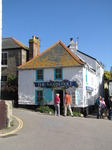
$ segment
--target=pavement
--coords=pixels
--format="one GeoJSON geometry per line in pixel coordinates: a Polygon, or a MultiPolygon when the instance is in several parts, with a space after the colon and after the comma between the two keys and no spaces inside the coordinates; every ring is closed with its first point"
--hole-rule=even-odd
{"type": "Polygon", "coordinates": [[[14,125],[9,128],[7,128],[0,130],[0,137],[3,137],[8,135],[13,134],[20,130],[23,126],[23,121],[19,118],[18,117],[13,115],[14,125]]]}
{"type": "Polygon", "coordinates": [[[18,150],[22,149],[23,150],[47,150],[45,149],[54,150],[74,150],[72,149],[79,150],[101,150],[99,149],[106,150],[104,149],[112,150],[112,121],[110,121],[106,119],[96,119],[96,116],[89,116],[86,118],[82,117],[60,116],[60,117],[52,115],[48,115],[28,110],[19,108],[17,109],[13,109],[14,118],[14,122],[15,122],[14,126],[9,129],[2,131],[2,135],[0,138],[0,149],[5,150],[9,150],[13,149],[18,150]]]}
{"type": "MultiPolygon", "coordinates": [[[[0,130],[0,137],[3,137],[8,135],[13,134],[19,131],[23,126],[23,121],[19,118],[18,117],[13,115],[14,125],[9,128],[7,128],[0,130]]],[[[96,115],[95,114],[93,115],[88,115],[86,118],[96,119],[96,115]]],[[[45,115],[44,113],[39,113],[39,112],[37,113],[45,115]]],[[[105,118],[103,118],[107,120],[109,119],[105,118]]]]}

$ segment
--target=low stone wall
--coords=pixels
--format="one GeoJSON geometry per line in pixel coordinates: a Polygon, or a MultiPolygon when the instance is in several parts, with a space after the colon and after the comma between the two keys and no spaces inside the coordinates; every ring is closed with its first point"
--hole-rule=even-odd
{"type": "Polygon", "coordinates": [[[13,120],[12,109],[12,101],[6,100],[1,100],[0,103],[0,129],[2,129],[6,127],[10,128],[11,125],[13,120]]]}
{"type": "Polygon", "coordinates": [[[6,112],[5,101],[1,100],[3,101],[0,101],[0,129],[1,129],[5,128],[6,124],[6,112]]]}
{"type": "Polygon", "coordinates": [[[12,101],[5,100],[6,108],[6,115],[7,113],[6,120],[6,126],[9,127],[10,127],[13,120],[12,113],[12,101]]]}

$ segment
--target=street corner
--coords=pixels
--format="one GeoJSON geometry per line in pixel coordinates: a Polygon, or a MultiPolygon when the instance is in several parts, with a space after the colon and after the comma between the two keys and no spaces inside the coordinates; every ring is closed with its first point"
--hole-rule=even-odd
{"type": "Polygon", "coordinates": [[[4,137],[9,135],[16,134],[16,132],[18,132],[23,126],[23,121],[19,118],[18,117],[13,115],[14,122],[14,126],[9,128],[10,129],[4,129],[0,131],[0,137],[4,137]]]}

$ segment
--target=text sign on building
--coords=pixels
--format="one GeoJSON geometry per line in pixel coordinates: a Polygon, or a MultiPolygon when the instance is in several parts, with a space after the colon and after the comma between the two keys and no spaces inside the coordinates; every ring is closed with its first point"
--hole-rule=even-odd
{"type": "Polygon", "coordinates": [[[91,93],[94,89],[92,87],[86,86],[86,90],[91,91],[91,93]]]}
{"type": "Polygon", "coordinates": [[[62,87],[60,86],[70,87],[74,86],[75,87],[76,86],[76,82],[74,81],[64,81],[66,82],[62,81],[53,81],[51,82],[34,82],[36,88],[37,87],[62,87]]]}

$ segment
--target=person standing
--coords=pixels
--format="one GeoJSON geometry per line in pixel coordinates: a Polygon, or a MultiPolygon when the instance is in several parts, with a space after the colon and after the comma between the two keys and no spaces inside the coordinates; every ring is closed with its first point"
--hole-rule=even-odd
{"type": "Polygon", "coordinates": [[[100,116],[101,118],[101,109],[100,102],[102,98],[103,97],[99,96],[96,101],[97,113],[97,118],[98,120],[100,116]]]}
{"type": "Polygon", "coordinates": [[[70,95],[66,92],[65,91],[65,96],[64,109],[65,107],[64,112],[64,116],[68,115],[67,114],[67,108],[68,108],[71,115],[73,118],[73,114],[71,108],[71,99],[70,95]]]}
{"type": "Polygon", "coordinates": [[[109,119],[112,120],[112,95],[109,100],[109,119]]]}
{"type": "Polygon", "coordinates": [[[54,100],[55,112],[55,116],[58,116],[56,115],[60,116],[60,101],[59,94],[57,92],[55,99],[54,100]]]}
{"type": "Polygon", "coordinates": [[[104,116],[106,112],[105,113],[106,108],[106,104],[104,100],[104,98],[103,96],[100,102],[101,108],[101,118],[104,118],[104,116]]]}

